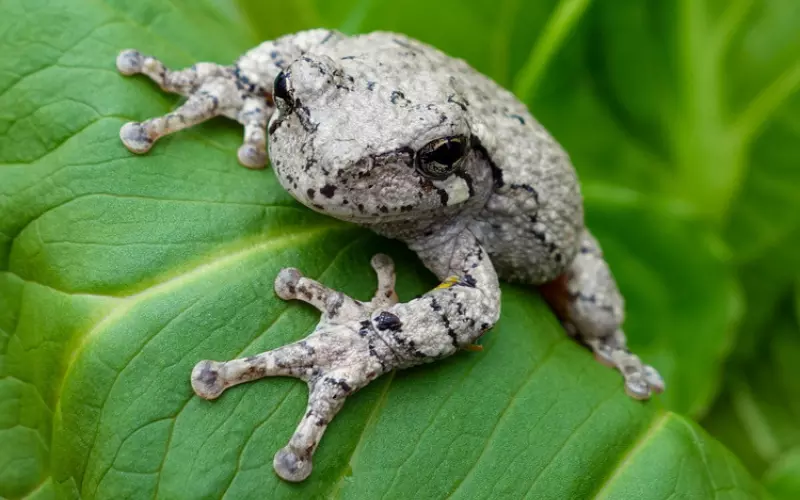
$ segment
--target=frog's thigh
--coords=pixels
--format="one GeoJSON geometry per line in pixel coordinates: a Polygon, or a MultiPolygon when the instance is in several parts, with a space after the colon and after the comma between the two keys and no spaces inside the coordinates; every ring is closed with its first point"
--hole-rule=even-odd
{"type": "Polygon", "coordinates": [[[648,399],[652,392],[663,392],[664,383],[657,371],[649,365],[643,364],[639,358],[628,350],[624,333],[621,327],[624,317],[623,300],[598,244],[586,229],[583,234],[580,249],[566,273],[558,279],[542,287],[544,296],[562,319],[569,332],[591,348],[600,362],[618,369],[625,379],[626,393],[637,399],[648,399]]]}

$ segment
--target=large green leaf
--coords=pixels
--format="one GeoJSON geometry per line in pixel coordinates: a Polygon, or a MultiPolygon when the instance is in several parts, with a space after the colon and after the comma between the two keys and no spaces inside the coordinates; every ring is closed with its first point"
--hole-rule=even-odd
{"type": "MultiPolygon", "coordinates": [[[[113,70],[116,51],[132,46],[157,55],[177,67],[201,60],[228,62],[263,36],[323,21],[363,30],[384,19],[390,28],[447,39],[439,16],[453,13],[480,26],[481,12],[455,3],[399,14],[397,4],[355,2],[346,16],[327,3],[316,12],[332,21],[287,16],[274,30],[238,22],[239,13],[200,1],[163,2],[2,0],[0,26],[0,434],[0,495],[6,497],[164,497],[333,496],[353,498],[461,495],[469,498],[495,496],[578,497],[757,496],[758,489],[734,457],[694,424],[654,403],[640,404],[624,396],[619,375],[595,363],[588,352],[568,339],[534,291],[505,287],[502,321],[487,337],[483,353],[465,353],[435,365],[387,376],[352,398],[322,442],[312,478],[298,486],[280,482],[271,471],[271,454],[287,440],[304,407],[305,387],[292,380],[270,380],[235,389],[211,404],[192,395],[187,375],[198,358],[224,359],[281,345],[308,332],[317,319],[311,309],[277,300],[270,287],[279,268],[292,265],[354,296],[365,297],[373,290],[368,260],[375,251],[390,251],[399,263],[400,294],[405,300],[431,287],[432,279],[406,249],[300,208],[279,186],[271,172],[240,169],[234,160],[241,129],[226,122],[206,125],[163,140],[147,157],[132,157],[116,137],[121,123],[163,113],[178,102],[142,79],[124,79],[113,70]]],[[[668,204],[596,183],[587,190],[591,226],[600,234],[629,301],[631,342],[668,375],[667,407],[697,411],[714,391],[717,364],[725,349],[736,295],[726,266],[708,235],[668,204]]],[[[461,19],[452,37],[476,65],[492,68],[480,29],[471,33],[461,19]]],[[[505,11],[497,23],[516,19],[505,11]]]]}

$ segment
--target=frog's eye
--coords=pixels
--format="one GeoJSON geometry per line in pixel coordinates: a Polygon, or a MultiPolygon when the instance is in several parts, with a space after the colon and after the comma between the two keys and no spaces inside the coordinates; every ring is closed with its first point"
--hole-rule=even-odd
{"type": "Polygon", "coordinates": [[[292,98],[288,89],[287,76],[285,72],[281,71],[275,78],[273,86],[273,97],[280,110],[285,113],[291,111],[292,107],[292,98]]]}
{"type": "Polygon", "coordinates": [[[421,148],[418,153],[416,159],[417,168],[426,176],[435,179],[442,179],[447,177],[457,170],[466,154],[467,150],[467,139],[463,136],[452,136],[438,139],[430,142],[421,148]]]}

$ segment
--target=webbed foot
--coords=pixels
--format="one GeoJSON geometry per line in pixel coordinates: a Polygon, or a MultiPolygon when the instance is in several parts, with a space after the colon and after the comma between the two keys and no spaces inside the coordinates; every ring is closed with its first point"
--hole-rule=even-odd
{"type": "Polygon", "coordinates": [[[144,55],[135,50],[129,49],[121,52],[116,59],[117,70],[124,75],[144,74],[159,85],[164,91],[187,96],[186,102],[168,114],[143,121],[126,123],[120,131],[120,139],[130,151],[139,154],[147,152],[159,138],[203,122],[216,116],[225,116],[236,120],[244,126],[244,141],[237,154],[240,163],[249,168],[264,168],[266,161],[266,125],[273,108],[268,96],[249,85],[244,85],[239,74],[230,66],[224,66],[211,63],[199,63],[181,70],[171,70],[156,58],[144,55]]]}
{"type": "Polygon", "coordinates": [[[304,480],[313,471],[312,457],[329,423],[342,407],[347,397],[379,376],[397,365],[395,354],[377,334],[373,321],[389,313],[375,311],[398,303],[394,289],[395,275],[392,261],[386,255],[376,255],[371,261],[378,277],[378,286],[374,298],[367,302],[359,301],[303,276],[298,269],[288,268],[281,271],[275,279],[275,292],[284,300],[296,299],[309,303],[322,312],[322,317],[314,332],[303,340],[256,355],[224,362],[204,361],[197,363],[192,372],[191,381],[194,392],[205,399],[216,399],[227,387],[269,376],[291,376],[306,381],[310,388],[307,409],[289,443],[275,454],[273,465],[276,472],[282,479],[295,482],[304,480]]]}

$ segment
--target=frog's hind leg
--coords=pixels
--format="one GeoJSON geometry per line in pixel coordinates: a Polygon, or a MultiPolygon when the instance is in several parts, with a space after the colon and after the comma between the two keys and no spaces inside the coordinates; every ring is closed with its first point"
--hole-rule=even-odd
{"type": "Polygon", "coordinates": [[[141,154],[147,152],[159,138],[200,123],[220,114],[219,106],[214,95],[208,92],[192,94],[185,103],[173,111],[165,115],[139,122],[128,122],[120,129],[120,138],[125,146],[132,152],[141,154]]]}
{"type": "Polygon", "coordinates": [[[230,68],[212,63],[199,63],[181,70],[170,70],[159,60],[151,56],[145,55],[133,49],[129,49],[121,52],[117,57],[116,64],[118,71],[125,75],[144,74],[160,86],[164,91],[188,96],[196,90],[203,83],[210,79],[227,76],[230,72],[230,68]]]}
{"type": "Polygon", "coordinates": [[[599,361],[620,371],[624,378],[626,393],[637,399],[648,399],[653,391],[659,393],[665,389],[663,380],[654,368],[641,362],[640,358],[628,350],[625,336],[621,327],[624,317],[623,300],[597,242],[588,231],[584,231],[579,252],[565,274],[556,280],[541,287],[543,294],[562,320],[568,332],[590,347],[599,361]]]}
{"type": "Polygon", "coordinates": [[[224,116],[239,121],[245,128],[244,141],[238,152],[238,158],[241,164],[250,168],[262,168],[266,161],[266,126],[272,107],[266,95],[248,82],[244,82],[234,66],[224,66],[212,63],[199,63],[181,70],[169,70],[159,59],[144,55],[134,49],[120,52],[116,62],[117,68],[124,75],[144,74],[159,85],[164,91],[187,96],[187,101],[177,109],[165,115],[140,122],[129,122],[120,129],[120,137],[124,145],[132,152],[141,154],[147,152],[159,138],[200,123],[217,116],[224,116]]]}

